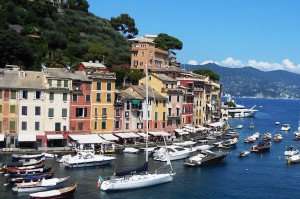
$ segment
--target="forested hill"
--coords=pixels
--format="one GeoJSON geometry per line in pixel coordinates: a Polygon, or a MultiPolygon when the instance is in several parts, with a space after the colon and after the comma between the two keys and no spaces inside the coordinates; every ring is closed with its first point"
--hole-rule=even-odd
{"type": "Polygon", "coordinates": [[[49,66],[66,65],[72,66],[81,61],[96,60],[102,60],[104,57],[106,65],[129,63],[130,57],[129,44],[126,37],[112,27],[110,20],[97,17],[88,11],[89,6],[87,0],[68,0],[64,5],[59,6],[52,4],[47,0],[0,0],[0,67],[4,67],[7,64],[18,64],[23,65],[25,69],[39,70],[42,62],[49,66]]]}
{"type": "Polygon", "coordinates": [[[186,65],[182,66],[187,70],[208,69],[213,71],[220,76],[220,80],[223,85],[224,92],[236,96],[242,96],[276,98],[300,98],[300,75],[298,74],[280,70],[272,71],[264,72],[266,71],[261,71],[252,67],[234,68],[230,68],[224,67],[214,64],[207,64],[203,65],[186,65]]]}

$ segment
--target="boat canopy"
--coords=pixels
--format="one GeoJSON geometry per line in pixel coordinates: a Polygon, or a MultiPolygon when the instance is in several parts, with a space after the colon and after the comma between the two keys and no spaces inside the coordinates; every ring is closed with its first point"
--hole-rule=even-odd
{"type": "Polygon", "coordinates": [[[20,133],[18,136],[18,142],[36,142],[36,135],[34,134],[29,134],[31,133],[27,134],[28,133],[24,134],[26,133],[20,133]]]}
{"type": "Polygon", "coordinates": [[[48,140],[60,140],[64,139],[63,135],[61,134],[48,134],[47,137],[48,140]]]}
{"type": "Polygon", "coordinates": [[[133,168],[121,171],[117,171],[115,174],[115,176],[124,176],[133,174],[138,173],[139,173],[143,172],[148,171],[148,162],[145,162],[142,166],[135,168],[133,168]]]}
{"type": "Polygon", "coordinates": [[[162,131],[158,131],[160,132],[149,132],[150,135],[157,137],[166,137],[170,136],[170,134],[166,132],[162,131]]]}
{"type": "Polygon", "coordinates": [[[137,133],[138,135],[144,138],[148,137],[147,136],[147,134],[145,133],[137,133]]]}
{"type": "Polygon", "coordinates": [[[102,134],[99,136],[108,141],[118,141],[119,139],[119,138],[112,134],[102,134]]]}
{"type": "Polygon", "coordinates": [[[105,140],[96,134],[81,134],[79,135],[69,135],[70,138],[80,144],[107,144],[111,142],[105,140]]]}
{"type": "Polygon", "coordinates": [[[0,142],[3,142],[5,137],[5,135],[4,134],[0,134],[0,142]]]}
{"type": "Polygon", "coordinates": [[[116,133],[115,135],[123,139],[137,138],[141,137],[140,136],[134,133],[130,132],[126,133],[128,132],[124,133],[116,133]]]}

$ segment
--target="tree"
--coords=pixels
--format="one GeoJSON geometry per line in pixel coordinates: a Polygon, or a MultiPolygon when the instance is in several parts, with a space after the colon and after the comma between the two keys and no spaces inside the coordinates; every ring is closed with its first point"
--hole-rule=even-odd
{"type": "Polygon", "coordinates": [[[67,47],[68,42],[64,34],[63,34],[59,32],[52,31],[48,31],[47,33],[46,31],[45,37],[48,43],[48,48],[50,51],[49,53],[50,59],[55,59],[55,58],[57,55],[56,51],[59,49],[62,50],[66,49],[67,47]]]}
{"type": "Polygon", "coordinates": [[[131,38],[135,37],[138,33],[138,30],[135,25],[135,20],[127,14],[121,14],[120,16],[116,17],[112,17],[110,21],[111,24],[114,29],[120,32],[127,38],[131,38]]]}
{"type": "Polygon", "coordinates": [[[104,46],[99,43],[90,43],[88,47],[87,53],[86,53],[84,57],[85,57],[85,60],[104,60],[102,59],[109,55],[108,49],[104,46]]]}
{"type": "Polygon", "coordinates": [[[155,39],[154,41],[157,47],[166,50],[181,50],[183,46],[183,42],[178,39],[174,37],[164,33],[160,33],[155,39]]]}
{"type": "Polygon", "coordinates": [[[34,59],[33,57],[33,53],[29,47],[24,39],[16,33],[12,31],[8,31],[2,30],[0,32],[0,67],[4,67],[7,64],[11,64],[24,65],[26,69],[27,68],[30,67],[33,63],[34,59]]]}
{"type": "Polygon", "coordinates": [[[197,69],[199,70],[194,70],[193,72],[200,75],[207,76],[212,80],[214,81],[218,81],[220,80],[220,76],[216,73],[211,70],[207,69],[197,69]]]}
{"type": "Polygon", "coordinates": [[[116,68],[113,68],[113,72],[117,73],[116,74],[116,86],[120,89],[125,81],[129,82],[134,85],[137,85],[140,79],[142,79],[145,75],[142,71],[138,70],[125,68],[120,67],[116,68]]]}
{"type": "Polygon", "coordinates": [[[89,5],[87,1],[85,0],[68,0],[67,4],[68,8],[76,10],[80,10],[83,11],[88,12],[89,5]]]}

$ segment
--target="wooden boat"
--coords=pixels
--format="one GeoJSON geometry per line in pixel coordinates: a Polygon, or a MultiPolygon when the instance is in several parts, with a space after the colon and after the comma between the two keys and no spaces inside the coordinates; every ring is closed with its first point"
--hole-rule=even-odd
{"type": "Polygon", "coordinates": [[[10,173],[14,173],[18,171],[27,170],[31,170],[41,168],[42,168],[46,165],[43,163],[41,163],[37,165],[28,166],[12,167],[10,167],[6,168],[6,172],[10,173]]]}
{"type": "Polygon", "coordinates": [[[75,191],[76,191],[77,185],[78,184],[73,184],[73,185],[59,189],[50,190],[50,191],[39,192],[31,194],[30,194],[29,198],[32,199],[67,199],[72,198],[75,191]]]}
{"type": "Polygon", "coordinates": [[[45,156],[44,154],[12,154],[12,160],[14,161],[18,161],[25,162],[32,159],[40,160],[46,157],[45,156]]]}
{"type": "Polygon", "coordinates": [[[18,183],[11,189],[15,192],[29,192],[44,191],[60,187],[61,185],[69,179],[69,177],[65,177],[63,178],[57,178],[45,179],[41,181],[37,182],[32,182],[18,183]]]}
{"type": "Polygon", "coordinates": [[[11,178],[8,179],[8,183],[12,184],[17,183],[27,182],[32,181],[37,181],[41,179],[49,179],[53,177],[54,175],[54,173],[52,172],[48,173],[45,173],[34,175],[21,177],[11,178]]]}
{"type": "Polygon", "coordinates": [[[270,150],[271,144],[271,142],[261,142],[257,144],[252,146],[251,148],[251,152],[260,153],[262,153],[270,150]]]}
{"type": "Polygon", "coordinates": [[[5,165],[3,166],[7,168],[10,167],[17,167],[30,166],[37,165],[43,163],[44,163],[45,160],[43,159],[39,160],[33,159],[31,159],[26,162],[12,162],[5,165]]]}
{"type": "Polygon", "coordinates": [[[51,168],[36,168],[38,169],[24,170],[18,170],[14,172],[8,173],[6,174],[9,175],[11,177],[18,177],[31,176],[44,173],[47,173],[51,171],[51,168]]]}

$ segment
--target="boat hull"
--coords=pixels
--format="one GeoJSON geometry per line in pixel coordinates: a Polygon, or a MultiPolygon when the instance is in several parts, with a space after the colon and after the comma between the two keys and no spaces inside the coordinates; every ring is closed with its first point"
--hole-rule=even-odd
{"type": "Polygon", "coordinates": [[[75,168],[90,167],[103,166],[108,165],[113,161],[111,160],[102,160],[104,161],[93,162],[77,163],[68,164],[70,163],[64,163],[65,167],[68,168],[75,168]]]}
{"type": "Polygon", "coordinates": [[[114,179],[105,181],[101,184],[100,189],[102,191],[118,191],[125,190],[136,189],[153,186],[165,183],[172,182],[173,178],[172,174],[167,173],[169,174],[152,174],[136,175],[128,177],[122,177],[121,179],[115,180],[114,179]]]}
{"type": "Polygon", "coordinates": [[[73,198],[74,192],[76,191],[77,185],[72,186],[74,187],[67,187],[68,190],[64,192],[65,191],[62,191],[67,188],[63,188],[58,190],[59,191],[55,193],[54,194],[52,190],[50,194],[49,191],[35,193],[30,195],[29,199],[69,199],[73,198]]]}

